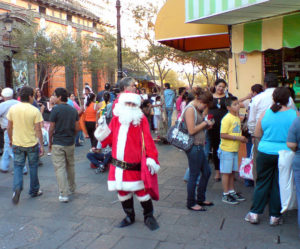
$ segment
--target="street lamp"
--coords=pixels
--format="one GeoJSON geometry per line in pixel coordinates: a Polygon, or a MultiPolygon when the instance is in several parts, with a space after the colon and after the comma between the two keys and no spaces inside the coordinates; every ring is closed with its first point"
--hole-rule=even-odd
{"type": "Polygon", "coordinates": [[[13,32],[12,31],[12,28],[13,20],[10,18],[8,13],[7,12],[6,17],[3,21],[5,26],[6,31],[9,33],[13,32]]]}
{"type": "Polygon", "coordinates": [[[117,18],[117,49],[118,67],[118,83],[121,80],[123,75],[122,74],[122,53],[121,36],[121,29],[120,20],[121,16],[120,11],[121,7],[120,0],[116,0],[117,18]]]}

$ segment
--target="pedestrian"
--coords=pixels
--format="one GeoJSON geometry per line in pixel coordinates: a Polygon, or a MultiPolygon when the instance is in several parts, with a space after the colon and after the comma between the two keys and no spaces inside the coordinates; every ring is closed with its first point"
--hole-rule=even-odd
{"type": "Polygon", "coordinates": [[[154,115],[153,119],[154,125],[155,134],[158,134],[160,122],[161,116],[161,108],[162,104],[161,101],[161,97],[159,96],[157,96],[155,101],[153,105],[154,115]]]}
{"type": "Polygon", "coordinates": [[[94,134],[96,127],[96,121],[97,111],[100,109],[101,105],[95,102],[95,94],[91,93],[87,95],[87,101],[86,103],[84,115],[85,115],[85,124],[90,140],[91,145],[91,149],[95,149],[97,145],[97,141],[94,135],[94,134]]]}
{"type": "Polygon", "coordinates": [[[35,99],[38,105],[40,110],[42,110],[42,106],[45,106],[47,100],[46,99],[41,90],[42,89],[36,88],[35,91],[35,99]]]}
{"type": "MultiPolygon", "coordinates": [[[[242,131],[242,135],[246,137],[249,140],[246,144],[247,157],[250,158],[251,156],[251,152],[253,152],[253,147],[251,134],[249,133],[248,124],[248,120],[251,104],[252,98],[263,92],[263,86],[260,84],[253,84],[255,85],[251,86],[251,91],[246,97],[239,99],[240,107],[246,109],[246,113],[244,117],[241,125],[242,131]]],[[[254,186],[254,182],[253,180],[245,179],[244,182],[246,187],[252,187],[254,186]]]]}
{"type": "Polygon", "coordinates": [[[149,171],[153,174],[157,173],[160,167],[158,160],[158,153],[151,135],[147,119],[143,114],[140,108],[141,101],[141,97],[134,93],[127,92],[121,94],[113,111],[114,115],[109,126],[108,136],[101,142],[102,148],[108,145],[112,147],[112,159],[109,170],[108,181],[108,191],[118,191],[118,197],[121,203],[126,216],[118,226],[123,227],[133,224],[135,221],[135,216],[133,200],[134,193],[144,209],[144,222],[150,230],[154,230],[159,227],[156,220],[153,215],[153,205],[149,193],[145,190],[144,183],[141,179],[141,165],[143,145],[145,145],[146,161],[149,171]]]}
{"type": "MultiPolygon", "coordinates": [[[[273,104],[273,100],[272,95],[274,91],[278,86],[279,84],[277,75],[276,75],[272,73],[269,73],[265,75],[264,81],[265,87],[265,91],[256,96],[252,98],[252,100],[249,113],[248,124],[248,130],[252,137],[253,149],[253,170],[254,182],[256,179],[257,174],[256,167],[257,163],[256,165],[257,160],[256,159],[258,151],[258,146],[260,139],[254,136],[254,132],[258,121],[261,114],[271,107],[273,104]]],[[[292,99],[293,98],[289,98],[288,107],[292,108],[296,111],[296,108],[292,99]]]]}
{"type": "Polygon", "coordinates": [[[108,168],[108,166],[111,160],[111,151],[110,151],[107,153],[102,152],[101,149],[96,148],[91,152],[87,154],[87,158],[90,162],[90,167],[93,169],[95,169],[95,173],[97,174],[105,172],[106,168],[108,168]]]}
{"type": "Polygon", "coordinates": [[[270,225],[275,226],[281,223],[281,206],[278,177],[278,158],[279,156],[278,151],[283,150],[289,150],[286,143],[289,129],[296,118],[297,114],[295,110],[288,108],[290,93],[288,89],[284,87],[279,87],[273,91],[273,97],[274,103],[271,108],[262,113],[258,121],[254,134],[254,136],[260,140],[258,147],[258,151],[256,160],[257,168],[257,177],[256,186],[254,192],[253,202],[249,213],[246,215],[245,220],[253,224],[259,223],[258,215],[262,214],[267,203],[269,203],[269,207],[270,225]]]}
{"type": "Polygon", "coordinates": [[[215,83],[215,91],[213,94],[213,105],[211,109],[210,107],[209,114],[212,115],[215,122],[212,128],[213,129],[208,130],[208,140],[210,141],[210,145],[212,149],[212,157],[215,169],[215,173],[214,180],[217,182],[221,181],[220,170],[220,163],[218,155],[218,151],[220,142],[220,133],[221,121],[224,116],[228,113],[225,102],[226,98],[230,95],[225,92],[227,85],[226,81],[222,79],[218,79],[215,83]]]}
{"type": "Polygon", "coordinates": [[[74,156],[75,140],[76,134],[79,130],[79,118],[78,113],[75,108],[73,108],[67,104],[68,98],[68,91],[64,88],[56,88],[53,94],[55,101],[56,105],[53,109],[50,116],[49,143],[49,149],[52,154],[52,159],[58,184],[59,194],[59,202],[69,202],[69,194],[73,194],[76,188],[75,179],[74,156]]]}
{"type": "Polygon", "coordinates": [[[147,95],[146,90],[147,89],[143,88],[141,90],[141,96],[143,101],[148,100],[148,93],[147,95]]]}
{"type": "Polygon", "coordinates": [[[183,97],[184,96],[186,92],[186,88],[184,87],[180,87],[179,90],[179,95],[176,101],[177,118],[178,119],[181,115],[181,113],[183,109],[181,109],[181,105],[183,97]]]}
{"type": "Polygon", "coordinates": [[[174,106],[175,99],[175,95],[174,91],[170,89],[170,84],[165,82],[164,87],[165,85],[164,96],[165,107],[167,119],[168,129],[171,127],[172,123],[172,117],[174,106]]]}
{"type": "Polygon", "coordinates": [[[38,176],[38,169],[39,157],[44,155],[44,149],[42,132],[41,128],[43,120],[42,116],[39,110],[32,105],[34,100],[34,91],[32,87],[25,86],[20,89],[20,98],[21,102],[12,106],[9,110],[7,115],[8,123],[7,130],[10,144],[13,148],[14,158],[14,175],[13,194],[12,201],[14,204],[18,204],[21,192],[23,189],[23,170],[26,158],[28,157],[30,177],[30,184],[29,195],[32,197],[36,197],[41,195],[44,193],[40,190],[40,186],[38,176]]]}
{"type": "Polygon", "coordinates": [[[184,121],[188,130],[189,134],[194,137],[194,143],[191,149],[186,152],[188,160],[189,168],[189,177],[187,185],[187,208],[193,211],[206,211],[206,208],[203,206],[212,206],[214,203],[206,201],[206,190],[208,182],[211,172],[207,159],[204,152],[205,138],[205,130],[212,127],[213,122],[209,120],[204,120],[203,112],[207,112],[209,107],[212,103],[213,99],[212,95],[208,92],[203,92],[202,88],[197,88],[194,93],[195,99],[186,107],[184,115],[184,121]],[[196,181],[201,173],[201,177],[199,182],[196,181]],[[195,196],[196,189],[197,187],[197,193],[195,196]]]}
{"type": "MultiPolygon", "coordinates": [[[[1,128],[4,132],[4,149],[3,154],[1,159],[1,163],[0,172],[4,173],[8,173],[9,168],[11,159],[13,159],[13,153],[12,149],[10,145],[10,141],[8,136],[7,129],[8,121],[6,116],[10,108],[11,107],[19,103],[19,101],[13,99],[13,89],[9,88],[4,88],[1,93],[2,96],[4,101],[0,105],[0,120],[1,128]]],[[[27,173],[27,170],[25,166],[24,168],[25,172],[27,173]]]]}
{"type": "MultiPolygon", "coordinates": [[[[292,150],[295,152],[295,158],[294,156],[292,167],[293,167],[294,177],[296,188],[297,197],[298,205],[298,226],[300,230],[300,180],[300,117],[297,117],[292,124],[289,130],[289,131],[287,139],[287,146],[292,150]]],[[[300,237],[300,232],[299,235],[300,237]]]]}
{"type": "Polygon", "coordinates": [[[240,142],[244,143],[248,142],[247,141],[246,137],[242,136],[241,128],[241,124],[239,116],[239,103],[237,97],[231,96],[225,99],[225,104],[228,110],[228,112],[224,117],[221,122],[221,140],[220,147],[218,152],[220,160],[220,171],[222,174],[222,178],[223,192],[222,201],[229,204],[237,204],[242,201],[245,201],[245,199],[241,194],[237,193],[234,186],[234,182],[235,172],[238,172],[238,153],[240,146],[240,142]]]}

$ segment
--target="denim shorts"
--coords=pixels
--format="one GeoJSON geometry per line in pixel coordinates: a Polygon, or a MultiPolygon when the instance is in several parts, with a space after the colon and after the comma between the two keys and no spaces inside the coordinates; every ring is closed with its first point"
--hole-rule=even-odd
{"type": "Polygon", "coordinates": [[[238,152],[228,152],[220,149],[218,150],[218,154],[220,161],[220,172],[229,174],[233,172],[234,171],[238,172],[238,152]]]}

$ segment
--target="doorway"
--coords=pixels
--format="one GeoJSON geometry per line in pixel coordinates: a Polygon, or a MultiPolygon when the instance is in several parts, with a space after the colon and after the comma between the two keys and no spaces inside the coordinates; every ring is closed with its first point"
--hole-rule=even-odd
{"type": "Polygon", "coordinates": [[[11,58],[7,58],[3,63],[5,74],[5,87],[13,88],[13,84],[12,69],[12,63],[11,58]]]}

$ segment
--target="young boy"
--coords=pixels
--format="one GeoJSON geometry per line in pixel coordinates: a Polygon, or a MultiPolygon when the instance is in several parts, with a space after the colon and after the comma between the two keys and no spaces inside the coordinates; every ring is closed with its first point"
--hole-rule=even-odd
{"type": "Polygon", "coordinates": [[[246,199],[243,197],[234,190],[234,176],[238,169],[238,153],[240,142],[246,143],[247,139],[241,135],[241,124],[239,116],[239,103],[237,97],[231,96],[226,99],[225,103],[227,108],[229,112],[224,117],[221,122],[221,142],[219,151],[220,165],[220,171],[222,175],[223,194],[222,201],[229,204],[237,204],[242,201],[246,199]]]}

